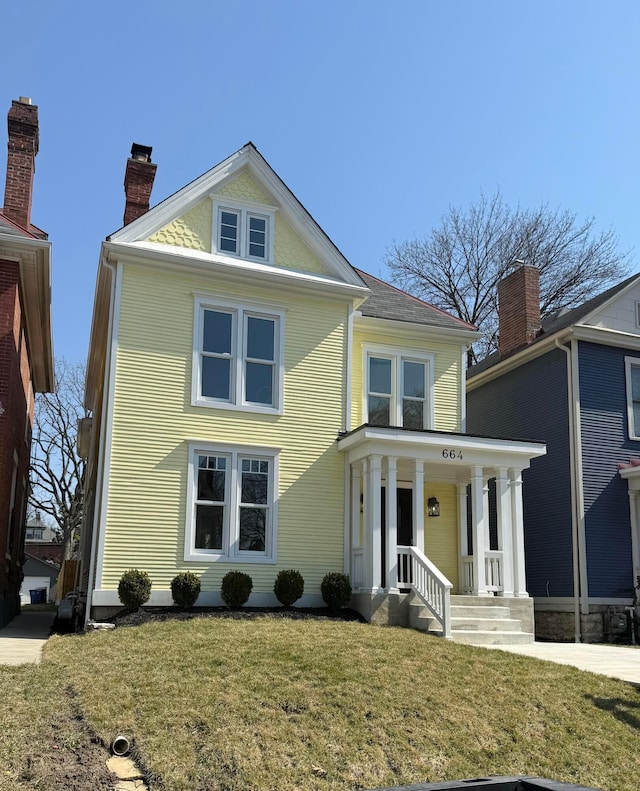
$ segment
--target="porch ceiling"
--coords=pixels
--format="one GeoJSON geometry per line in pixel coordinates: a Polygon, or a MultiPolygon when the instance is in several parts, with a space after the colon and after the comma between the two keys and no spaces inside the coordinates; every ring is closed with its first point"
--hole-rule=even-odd
{"type": "Polygon", "coordinates": [[[532,459],[546,454],[546,447],[543,443],[512,439],[499,439],[448,432],[411,430],[395,427],[380,427],[364,424],[353,431],[339,436],[337,440],[338,449],[347,454],[348,463],[353,463],[372,455],[393,456],[399,459],[411,459],[425,462],[433,478],[445,481],[455,481],[471,466],[524,469],[528,468],[532,459]]]}

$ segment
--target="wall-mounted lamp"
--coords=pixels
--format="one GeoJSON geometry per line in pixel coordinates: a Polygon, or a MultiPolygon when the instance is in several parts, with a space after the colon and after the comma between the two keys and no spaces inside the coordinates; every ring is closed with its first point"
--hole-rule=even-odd
{"type": "Polygon", "coordinates": [[[430,497],[428,500],[428,517],[440,517],[440,506],[439,502],[436,497],[430,497]]]}
{"type": "Polygon", "coordinates": [[[364,496],[361,492],[360,497],[360,513],[362,514],[364,511],[363,505],[364,503],[364,496]]]}

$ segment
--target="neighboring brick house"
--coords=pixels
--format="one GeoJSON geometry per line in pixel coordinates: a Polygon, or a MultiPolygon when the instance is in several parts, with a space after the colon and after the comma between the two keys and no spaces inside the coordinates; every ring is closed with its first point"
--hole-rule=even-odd
{"type": "Polygon", "coordinates": [[[4,204],[0,212],[0,607],[0,628],[19,612],[19,594],[22,577],[25,513],[28,491],[29,463],[35,392],[52,392],[54,381],[50,313],[51,289],[51,245],[45,233],[31,224],[32,188],[39,140],[37,107],[24,97],[13,103],[8,115],[8,149],[4,204]]]}
{"type": "Polygon", "coordinates": [[[64,544],[59,538],[59,534],[42,520],[40,512],[36,511],[35,515],[27,521],[24,547],[25,555],[44,561],[57,564],[59,569],[64,557],[64,544]]]}

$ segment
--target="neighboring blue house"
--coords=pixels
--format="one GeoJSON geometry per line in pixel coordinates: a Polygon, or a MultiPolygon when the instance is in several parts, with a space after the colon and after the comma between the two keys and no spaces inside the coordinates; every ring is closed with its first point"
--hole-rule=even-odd
{"type": "Polygon", "coordinates": [[[537,637],[595,642],[619,639],[626,629],[625,608],[634,602],[634,583],[640,572],[640,389],[640,275],[636,275],[574,309],[563,311],[540,324],[538,269],[522,265],[499,284],[499,351],[467,371],[467,431],[472,434],[529,438],[546,442],[547,454],[524,472],[524,516],[527,586],[535,604],[537,637]]]}

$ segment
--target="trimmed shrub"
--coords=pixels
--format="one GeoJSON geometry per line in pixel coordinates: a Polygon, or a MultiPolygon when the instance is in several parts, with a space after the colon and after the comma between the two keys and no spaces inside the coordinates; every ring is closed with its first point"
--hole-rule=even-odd
{"type": "Polygon", "coordinates": [[[182,572],[175,576],[171,583],[171,590],[174,603],[181,608],[189,608],[194,605],[200,593],[201,585],[199,577],[195,574],[191,572],[182,572]]]}
{"type": "Polygon", "coordinates": [[[223,577],[221,589],[221,595],[223,600],[228,607],[242,607],[248,599],[253,586],[252,579],[248,574],[238,571],[230,571],[223,577]]]}
{"type": "Polygon", "coordinates": [[[134,612],[138,610],[141,606],[149,600],[152,586],[150,578],[147,572],[136,569],[131,569],[124,572],[120,580],[118,587],[118,594],[121,601],[127,610],[134,612]]]}
{"type": "Polygon", "coordinates": [[[293,569],[279,571],[274,584],[274,592],[279,602],[287,608],[303,596],[304,589],[304,581],[300,572],[293,569]]]}
{"type": "Polygon", "coordinates": [[[348,603],[351,597],[351,585],[349,575],[337,572],[332,572],[325,575],[321,583],[321,590],[322,596],[327,606],[334,610],[339,609],[348,603]]]}

